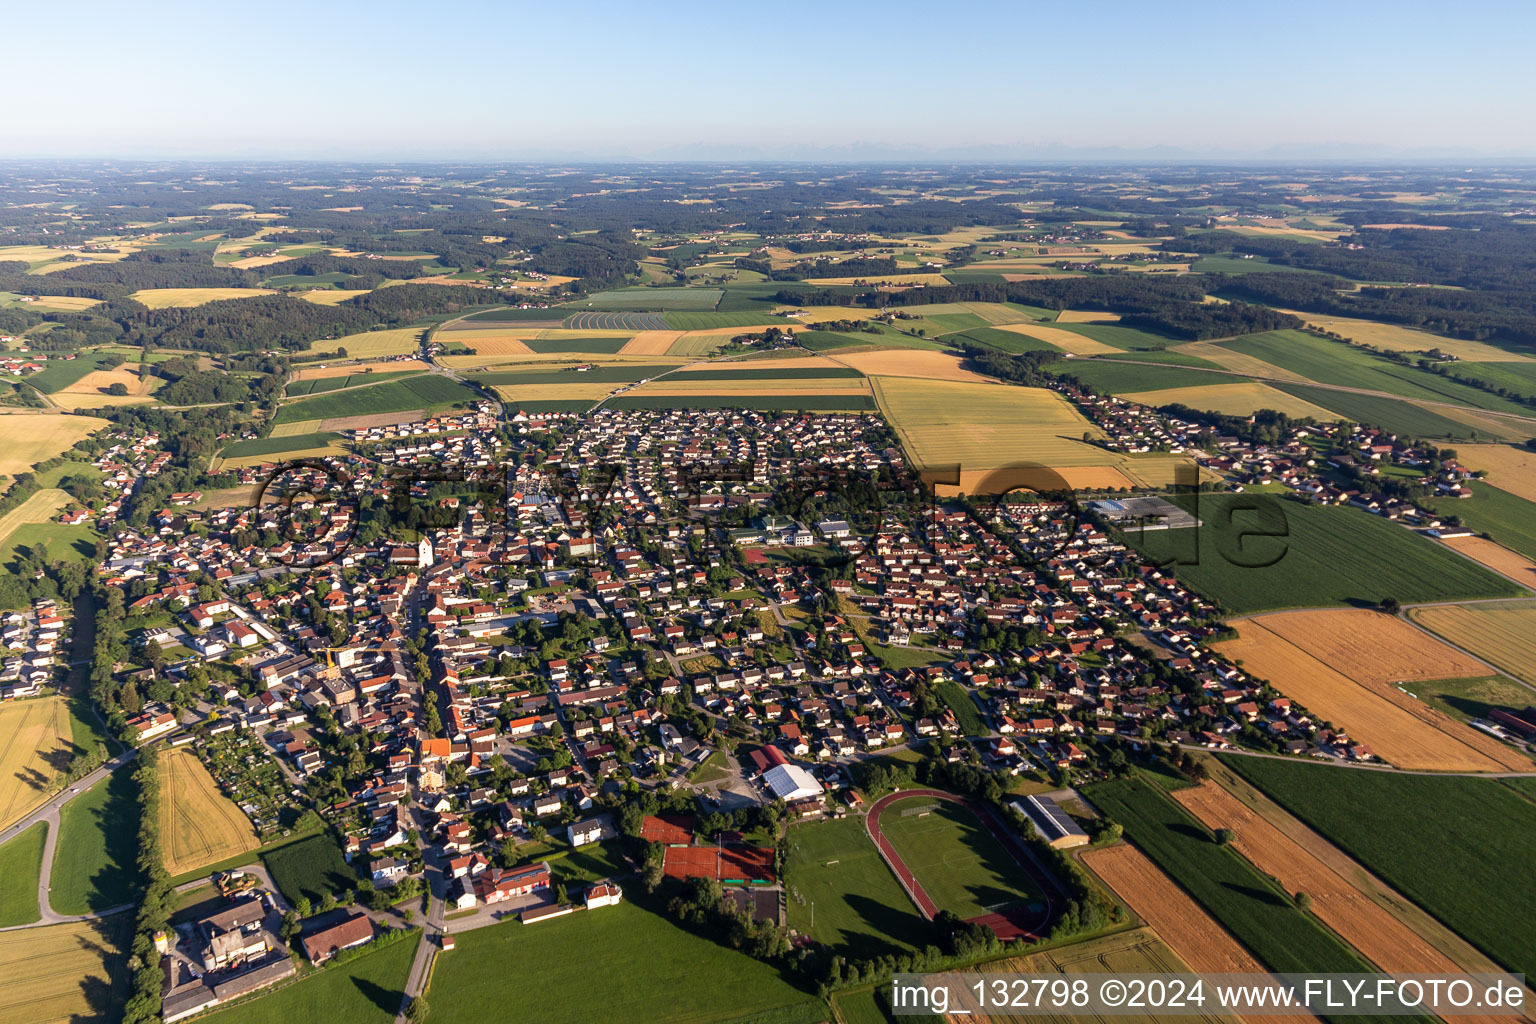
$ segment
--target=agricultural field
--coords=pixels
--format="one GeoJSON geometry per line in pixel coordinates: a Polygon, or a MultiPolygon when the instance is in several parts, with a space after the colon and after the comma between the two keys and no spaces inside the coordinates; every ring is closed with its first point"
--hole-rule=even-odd
{"type": "Polygon", "coordinates": [[[40,919],[38,888],[48,823],[39,822],[0,845],[0,928],[31,924],[40,919]]]}
{"type": "Polygon", "coordinates": [[[1218,342],[1205,341],[1181,344],[1168,351],[1174,353],[1200,359],[1212,366],[1238,373],[1261,378],[1275,378],[1306,383],[1306,379],[1299,374],[1252,356],[1234,350],[1218,342]]]}
{"type": "Polygon", "coordinates": [[[11,980],[0,995],[0,1024],[72,1024],[83,1020],[115,1020],[128,993],[127,949],[132,936],[133,914],[121,913],[104,919],[0,933],[0,974],[11,980]]]}
{"type": "Polygon", "coordinates": [[[24,523],[46,523],[72,500],[66,492],[54,488],[44,488],[30,495],[16,507],[0,516],[0,547],[3,547],[14,531],[24,523]]]}
{"type": "Polygon", "coordinates": [[[1209,372],[1199,368],[1174,364],[1151,364],[1147,362],[1123,361],[1122,358],[1082,359],[1057,363],[1049,368],[1050,372],[1063,377],[1074,378],[1101,393],[1127,396],[1132,392],[1140,393],[1176,389],[1200,390],[1216,385],[1246,384],[1245,378],[1209,372]]]}
{"type": "Polygon", "coordinates": [[[1502,965],[1529,977],[1536,973],[1536,886],[1517,883],[1518,865],[1528,864],[1532,837],[1536,835],[1536,804],[1498,781],[1339,769],[1282,760],[1232,756],[1220,759],[1227,766],[1502,965]],[[1454,851],[1454,869],[1448,869],[1447,851],[1454,851]]]}
{"type": "Polygon", "coordinates": [[[53,401],[60,406],[75,409],[140,404],[153,401],[152,393],[167,383],[164,379],[141,371],[139,364],[125,364],[114,369],[93,371],[54,393],[53,401]],[[121,384],[128,394],[120,396],[112,395],[110,390],[115,384],[121,384]]]}
{"type": "Polygon", "coordinates": [[[212,778],[193,752],[184,748],[164,752],[159,760],[161,782],[160,827],[166,872],[173,876],[187,874],[203,866],[219,862],[256,848],[260,843],[246,815],[228,798],[222,794],[212,778]]]}
{"type": "MultiPolygon", "coordinates": [[[[1292,904],[1290,896],[1233,850],[1217,844],[1212,834],[1160,789],[1142,778],[1136,777],[1093,785],[1084,793],[1096,806],[1123,826],[1127,837],[1274,972],[1331,971],[1366,971],[1365,963],[1332,933],[1292,904]]],[[[1201,969],[1179,943],[1162,930],[1162,925],[1155,916],[1149,922],[1197,969],[1201,969]]],[[[1098,861],[1088,861],[1097,870],[1098,861]]],[[[1133,909],[1140,909],[1133,897],[1133,909]]]]}
{"type": "Polygon", "coordinates": [[[963,367],[961,358],[949,353],[907,348],[861,348],[850,352],[837,351],[825,358],[869,376],[892,377],[910,377],[929,380],[991,383],[990,379],[963,367]]]}
{"type": "Polygon", "coordinates": [[[197,1018],[215,1024],[266,1024],[276,1020],[291,1024],[389,1024],[398,1014],[415,951],[421,939],[419,935],[397,941],[351,961],[319,971],[270,992],[266,992],[197,1018]]]}
{"type": "MultiPolygon", "coordinates": [[[[1139,975],[1186,972],[1192,970],[1150,928],[1139,928],[1035,954],[987,963],[986,973],[1042,975],[1096,973],[1134,974],[1139,975]]],[[[1043,1021],[1052,1024],[1095,1024],[1103,1018],[1095,1014],[1073,1015],[1039,1013],[1013,1014],[990,1012],[983,1019],[1000,1024],[1030,1024],[1043,1021]]],[[[1127,1013],[1115,1015],[1117,1021],[1154,1023],[1160,1019],[1157,1015],[1127,1013]]],[[[1216,1014],[1201,1014],[1185,1011],[1180,1017],[1191,1020],[1213,1022],[1232,1019],[1216,1014]]]]}
{"type": "Polygon", "coordinates": [[[1052,325],[1034,324],[1021,324],[999,325],[997,329],[1023,335],[1074,356],[1125,355],[1123,350],[1076,332],[1052,325]]]}
{"type": "MultiPolygon", "coordinates": [[[[651,332],[671,329],[669,323],[657,313],[647,312],[577,312],[564,317],[561,326],[576,330],[621,330],[641,332],[651,332]]],[[[547,312],[560,313],[559,309],[547,312]]]]}
{"type": "Polygon", "coordinates": [[[665,355],[675,342],[682,338],[685,332],[669,330],[650,330],[637,333],[620,351],[623,355],[665,355]]]}
{"type": "MultiPolygon", "coordinates": [[[[1474,480],[1468,485],[1473,492],[1472,498],[1445,498],[1427,503],[1437,514],[1457,516],[1464,526],[1489,536],[1494,542],[1530,559],[1536,559],[1536,503],[1484,482],[1474,480]]],[[[1536,579],[1515,572],[1529,584],[1536,584],[1536,579]]],[[[1453,542],[1453,546],[1460,546],[1460,542],[1453,542]]]]}
{"type": "Polygon", "coordinates": [[[1478,362],[1536,362],[1529,355],[1506,350],[1486,343],[1446,337],[1415,329],[1382,322],[1280,309],[1300,318],[1309,326],[1322,331],[1338,334],[1354,342],[1385,350],[1409,353],[1426,352],[1435,349],[1462,360],[1478,362]]]}
{"type": "Polygon", "coordinates": [[[29,471],[37,464],[62,454],[72,448],[77,442],[104,427],[107,421],[91,417],[40,413],[36,414],[13,412],[0,414],[0,474],[9,477],[29,471]]]}
{"type": "MultiPolygon", "coordinates": [[[[1457,446],[1458,460],[1471,469],[1486,473],[1486,481],[1495,487],[1529,501],[1536,502],[1536,449],[1506,445],[1473,444],[1457,446]]],[[[1536,437],[1536,430],[1531,430],[1532,435],[1536,437]]]]}
{"type": "Polygon", "coordinates": [[[1491,675],[1489,667],[1392,615],[1361,609],[1288,612],[1232,621],[1240,637],[1215,645],[1220,652],[1345,732],[1355,741],[1367,744],[1383,759],[1404,769],[1454,771],[1536,771],[1530,759],[1414,697],[1421,683],[1437,679],[1464,679],[1491,675]]]}
{"type": "Polygon", "coordinates": [[[738,333],[756,328],[760,330],[770,326],[786,326],[783,322],[775,323],[775,319],[765,311],[719,312],[692,312],[683,310],[663,312],[661,319],[666,329],[688,331],[722,331],[727,330],[738,333]]]}
{"type": "Polygon", "coordinates": [[[1521,362],[1459,362],[1450,369],[1454,375],[1478,381],[1494,389],[1504,389],[1511,394],[1529,398],[1536,395],[1536,360],[1521,362]]]}
{"type": "Polygon", "coordinates": [[[1326,423],[1338,418],[1331,411],[1258,382],[1238,382],[1150,391],[1123,393],[1121,397],[1147,406],[1156,407],[1177,404],[1200,410],[1245,417],[1264,409],[1273,410],[1295,418],[1310,418],[1326,423]]]}
{"type": "Polygon", "coordinates": [[[307,352],[332,352],[344,349],[346,359],[366,359],[413,354],[419,351],[423,330],[420,326],[370,331],[346,336],[338,339],[326,339],[311,343],[307,352]]]}
{"type": "Polygon", "coordinates": [[[356,368],[336,367],[342,372],[330,375],[297,379],[287,385],[284,395],[289,398],[304,397],[336,390],[383,382],[421,372],[421,368],[378,372],[360,371],[356,368]]]}
{"type": "Polygon", "coordinates": [[[784,867],[789,926],[849,956],[863,959],[920,949],[932,940],[932,927],[918,913],[871,842],[860,816],[792,826],[788,833],[789,852],[784,867]]]}
{"type": "Polygon", "coordinates": [[[133,902],[139,893],[139,874],[136,865],[139,810],[131,767],[120,768],[64,804],[60,812],[60,826],[51,877],[51,905],[56,913],[71,915],[100,912],[133,902]]]}
{"type": "Polygon", "coordinates": [[[1530,412],[1525,407],[1472,387],[1420,369],[1391,362],[1360,348],[1324,339],[1299,331],[1277,331],[1240,337],[1220,344],[1225,347],[1292,371],[1313,382],[1381,392],[1409,399],[1460,404],[1473,408],[1523,415],[1530,412]]]}
{"type": "Polygon", "coordinates": [[[1204,525],[1197,528],[1127,534],[1127,540],[1154,562],[1169,565],[1177,577],[1237,614],[1292,607],[1377,603],[1390,596],[1404,603],[1520,596],[1520,586],[1396,524],[1357,509],[1338,506],[1314,506],[1266,495],[1203,494],[1175,499],[1195,511],[1204,525]]]}
{"type": "Polygon", "coordinates": [[[961,804],[918,796],[892,802],[880,816],[880,828],[922,887],[940,909],[949,910],[966,919],[980,917],[1017,904],[1033,904],[1044,897],[1030,876],[971,810],[961,804]]]}
{"type": "Polygon", "coordinates": [[[97,349],[78,351],[73,359],[64,358],[65,353],[57,353],[50,356],[44,369],[24,378],[25,382],[45,394],[59,392],[94,372],[110,369],[107,363],[113,357],[122,358],[121,352],[114,353],[108,350],[97,349]]]}
{"type": "Polygon", "coordinates": [[[751,409],[765,411],[840,412],[874,411],[876,403],[867,392],[798,390],[794,392],[774,393],[761,392],[757,389],[744,388],[739,396],[722,396],[718,390],[689,391],[680,393],[657,393],[649,391],[624,394],[608,401],[605,407],[619,409],[751,409]]]}
{"type": "Polygon", "coordinates": [[[265,461],[275,461],[276,456],[291,458],[339,453],[343,449],[336,443],[340,436],[334,432],[321,432],[304,434],[274,436],[237,441],[225,447],[220,456],[222,468],[237,468],[241,466],[258,464],[265,461]]]}
{"type": "Polygon", "coordinates": [[[145,289],[132,293],[128,297],[151,309],[193,307],[212,302],[276,294],[273,290],[265,288],[167,288],[145,289]]]}
{"type": "Polygon", "coordinates": [[[714,310],[725,292],[718,288],[656,288],[643,287],[620,289],[595,293],[582,300],[582,308],[600,311],[690,311],[714,310]]]}
{"type": "Polygon", "coordinates": [[[291,903],[302,897],[317,905],[327,894],[336,895],[356,888],[358,875],[345,860],[337,843],[327,834],[321,834],[263,853],[262,859],[272,877],[273,882],[291,903]]]}
{"type": "Polygon", "coordinates": [[[67,767],[76,749],[73,741],[68,703],[63,697],[54,696],[10,702],[0,706],[0,828],[8,826],[42,805],[57,788],[57,781],[67,767]]]}
{"type": "Polygon", "coordinates": [[[784,980],[774,968],[711,940],[684,931],[648,907],[632,901],[627,891],[623,904],[584,912],[531,926],[510,922],[459,934],[456,949],[440,956],[434,968],[429,993],[433,1024],[473,1024],[505,1015],[508,966],[535,974],[545,995],[538,1011],[541,1024],[586,1024],[598,1020],[665,1020],[672,1024],[696,1024],[770,1014],[775,1024],[810,1024],[827,1019],[826,1004],[784,980]],[[595,985],[592,978],[625,977],[623,986],[595,985]]]}
{"type": "Polygon", "coordinates": [[[1414,622],[1470,651],[1508,673],[1536,687],[1536,602],[1516,602],[1468,605],[1449,605],[1410,609],[1409,616],[1414,622]]]}
{"type": "Polygon", "coordinates": [[[284,403],[274,418],[274,424],[283,424],[416,410],[433,410],[471,403],[478,398],[475,392],[441,375],[424,374],[406,378],[284,403]]]}
{"type": "Polygon", "coordinates": [[[1059,335],[1055,331],[1081,336],[1122,352],[1156,351],[1178,343],[1180,339],[1147,330],[1126,326],[1119,323],[1065,321],[1058,318],[1052,336],[1044,339],[1054,344],[1059,335]]]}
{"type": "Polygon", "coordinates": [[[1213,781],[1173,793],[1173,798],[1210,830],[1229,828],[1234,834],[1233,847],[1258,869],[1276,880],[1289,893],[1305,892],[1311,899],[1314,914],[1385,973],[1451,973],[1461,971],[1460,966],[1420,937],[1400,919],[1367,897],[1322,861],[1213,781]]]}
{"type": "Polygon", "coordinates": [[[522,339],[524,346],[532,353],[544,355],[563,355],[581,353],[596,355],[617,355],[631,340],[625,337],[569,337],[567,338],[534,338],[522,339]]]}
{"type": "Polygon", "coordinates": [[[1381,428],[1390,432],[1428,439],[1464,440],[1477,437],[1498,439],[1518,435],[1509,422],[1478,417],[1479,425],[1472,424],[1473,411],[1460,412],[1441,407],[1432,408],[1405,400],[1316,387],[1303,384],[1275,382],[1272,387],[1336,413],[1334,417],[1381,428]]]}
{"type": "Polygon", "coordinates": [[[1141,918],[1194,971],[1205,973],[1239,973],[1262,972],[1264,967],[1175,882],[1139,850],[1127,843],[1084,851],[1082,862],[1141,918]]]}

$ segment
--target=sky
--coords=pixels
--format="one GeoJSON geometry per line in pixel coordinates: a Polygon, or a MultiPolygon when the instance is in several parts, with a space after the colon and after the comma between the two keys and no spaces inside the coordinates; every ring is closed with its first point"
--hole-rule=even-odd
{"type": "Polygon", "coordinates": [[[743,2],[583,3],[260,2],[12,2],[5,16],[7,109],[0,135],[0,158],[74,157],[226,159],[538,160],[549,159],[1070,159],[1094,156],[1285,159],[1536,157],[1535,4],[1362,0],[1273,4],[1163,0],[743,2]]]}

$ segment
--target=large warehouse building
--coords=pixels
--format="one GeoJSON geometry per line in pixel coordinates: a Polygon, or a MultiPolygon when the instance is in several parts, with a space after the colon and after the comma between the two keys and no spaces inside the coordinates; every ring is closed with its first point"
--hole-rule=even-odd
{"type": "Polygon", "coordinates": [[[824,792],[824,787],[809,771],[797,765],[791,764],[781,764],[768,769],[761,777],[763,785],[773,793],[776,798],[792,803],[801,800],[821,797],[824,792]]]}

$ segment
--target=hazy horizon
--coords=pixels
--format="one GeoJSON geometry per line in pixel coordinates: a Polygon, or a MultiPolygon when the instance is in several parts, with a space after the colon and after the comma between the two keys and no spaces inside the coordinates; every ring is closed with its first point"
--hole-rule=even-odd
{"type": "Polygon", "coordinates": [[[669,7],[661,18],[607,2],[588,6],[579,19],[547,6],[470,3],[434,17],[394,0],[353,8],[303,6],[284,0],[252,12],[169,2],[131,8],[96,3],[78,5],[58,48],[36,45],[58,32],[57,17],[36,6],[12,12],[13,38],[29,41],[11,59],[12,80],[30,83],[36,95],[12,111],[3,159],[110,159],[652,162],[656,161],[1175,160],[1201,161],[1516,160],[1536,157],[1536,131],[1526,113],[1536,87],[1523,46],[1536,22],[1530,8],[1499,4],[1462,5],[1453,23],[1431,4],[1293,5],[1281,15],[1202,1],[1170,7],[1110,2],[1072,10],[984,1],[936,9],[912,3],[781,4],[772,11],[693,4],[669,7]]]}

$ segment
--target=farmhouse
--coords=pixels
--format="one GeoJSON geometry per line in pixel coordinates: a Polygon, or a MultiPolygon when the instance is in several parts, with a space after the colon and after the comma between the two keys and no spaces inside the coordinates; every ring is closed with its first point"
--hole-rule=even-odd
{"type": "Polygon", "coordinates": [[[302,944],[311,962],[317,964],[323,963],[342,950],[361,945],[371,940],[373,936],[373,927],[371,919],[366,914],[356,913],[331,926],[322,929],[302,938],[302,944]]]}

